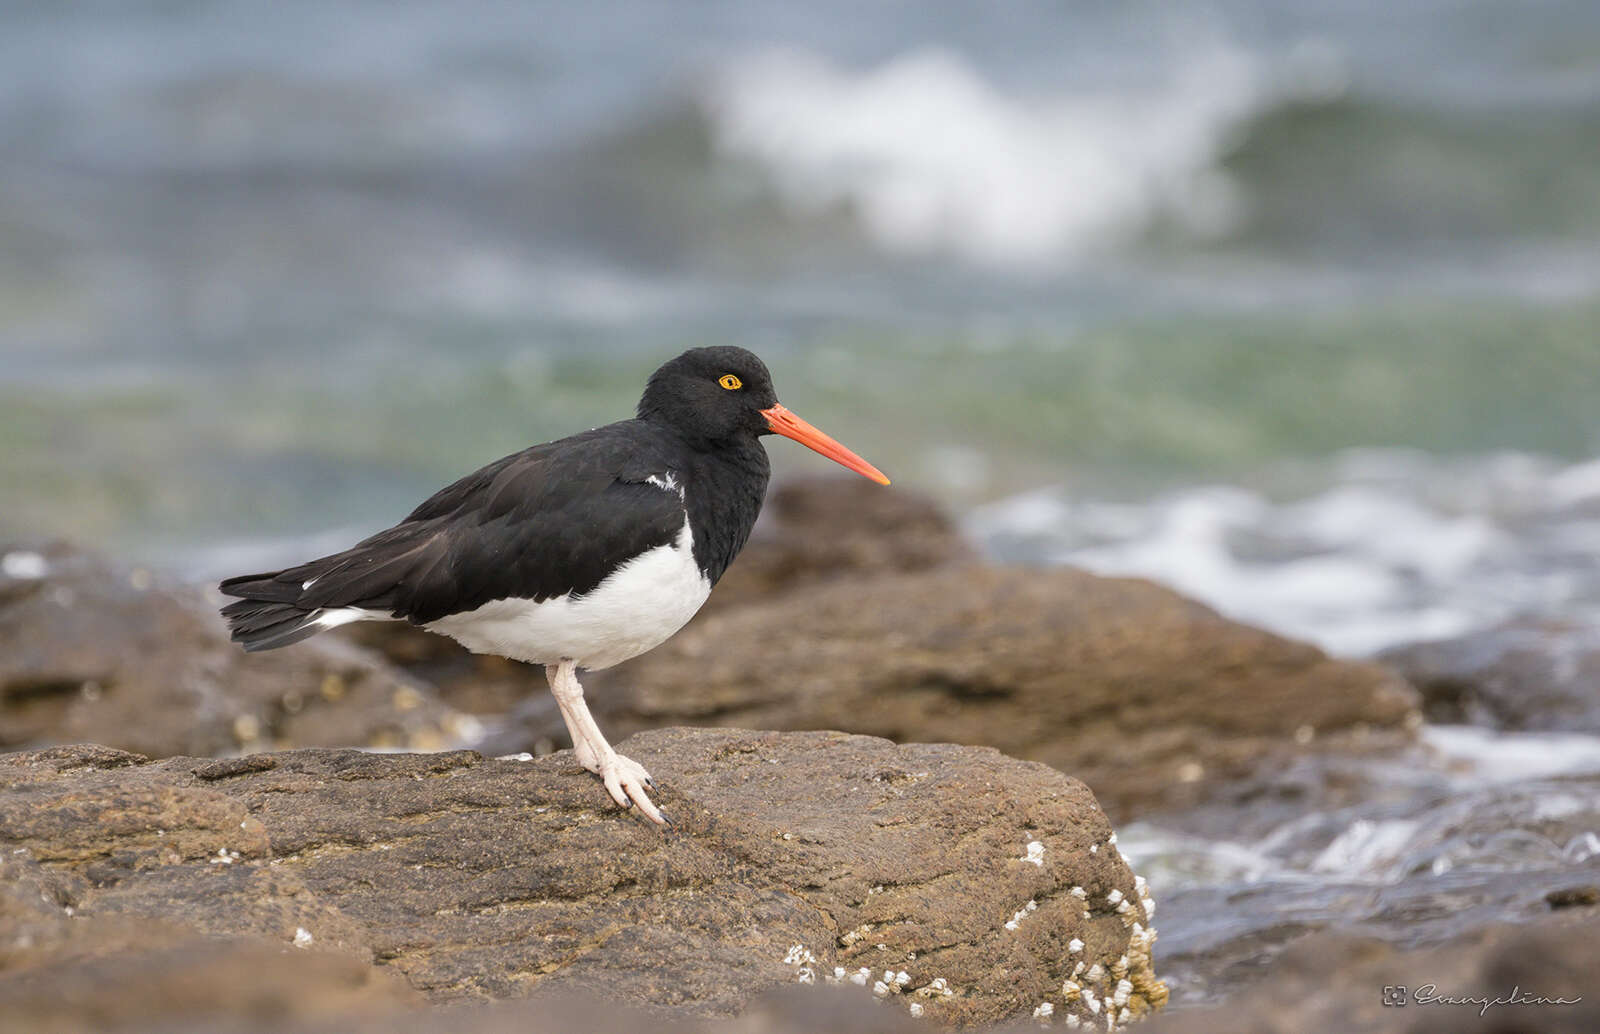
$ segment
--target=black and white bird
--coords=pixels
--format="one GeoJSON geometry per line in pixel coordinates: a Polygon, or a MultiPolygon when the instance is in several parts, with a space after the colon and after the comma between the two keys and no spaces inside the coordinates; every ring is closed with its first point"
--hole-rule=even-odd
{"type": "Polygon", "coordinates": [[[760,436],[782,434],[883,485],[890,482],[876,468],[778,403],[768,370],[756,355],[737,347],[694,348],[666,363],[651,376],[633,418],[508,455],[437,492],[399,523],[341,552],[283,570],[226,579],[219,588],[239,600],[222,608],[235,640],[250,652],[287,646],[327,629],[362,620],[402,620],[454,638],[469,649],[543,666],[582,767],[601,777],[612,798],[624,808],[635,804],[656,823],[667,821],[645,792],[655,784],[643,766],[613,751],[586,706],[576,671],[604,669],[659,646],[692,618],[747,540],[763,501],[771,469],[760,436]]]}

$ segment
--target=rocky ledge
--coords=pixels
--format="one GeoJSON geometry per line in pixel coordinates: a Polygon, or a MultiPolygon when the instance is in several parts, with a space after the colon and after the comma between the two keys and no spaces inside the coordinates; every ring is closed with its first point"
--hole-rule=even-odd
{"type": "Polygon", "coordinates": [[[293,649],[248,655],[231,642],[216,608],[222,597],[142,568],[126,568],[70,546],[56,545],[0,550],[7,562],[0,574],[0,749],[18,749],[43,743],[96,742],[156,756],[221,754],[288,746],[354,746],[423,749],[458,746],[478,733],[479,722],[437,702],[431,688],[373,654],[331,637],[319,637],[293,649]]]}
{"type": "MultiPolygon", "coordinates": [[[[837,993],[876,994],[885,1012],[967,1027],[1037,1013],[1130,1021],[1163,1004],[1167,992],[1150,968],[1153,903],[1118,851],[1111,826],[1085,785],[1040,764],[1012,760],[989,748],[907,744],[845,734],[673,729],[635,736],[622,749],[652,770],[675,828],[665,832],[616,809],[566,752],[532,760],[491,760],[469,751],[424,755],[309,749],[223,759],[149,759],[99,746],[64,747],[0,756],[0,1013],[48,1029],[79,1029],[85,1015],[126,1015],[152,976],[186,964],[196,973],[243,974],[295,948],[328,953],[316,1000],[363,1016],[387,1007],[583,992],[689,1015],[735,1014],[755,996],[786,986],[842,984],[837,993]],[[103,1001],[118,986],[134,997],[103,1001]]],[[[294,978],[262,978],[263,995],[294,978]]]]}

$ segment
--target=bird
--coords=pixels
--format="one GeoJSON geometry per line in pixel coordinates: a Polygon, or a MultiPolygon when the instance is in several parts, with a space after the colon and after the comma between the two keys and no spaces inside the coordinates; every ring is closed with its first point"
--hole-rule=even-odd
{"type": "Polygon", "coordinates": [[[218,588],[235,601],[221,608],[233,640],[249,652],[285,647],[332,628],[356,621],[404,621],[454,639],[469,650],[542,666],[582,768],[599,777],[612,800],[666,826],[670,822],[648,795],[659,788],[644,767],[612,749],[589,711],[577,673],[608,668],[661,645],[691,619],[747,541],[762,506],[771,473],[763,435],[783,435],[884,486],[891,482],[878,469],[779,403],[767,365],[743,347],[715,346],[690,349],[661,365],[649,378],[633,417],[509,454],[439,490],[398,523],[340,552],[276,571],[227,578],[218,588]]]}

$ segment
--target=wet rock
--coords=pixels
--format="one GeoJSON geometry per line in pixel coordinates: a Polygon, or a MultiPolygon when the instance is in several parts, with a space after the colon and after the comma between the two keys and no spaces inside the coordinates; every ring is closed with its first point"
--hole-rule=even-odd
{"type": "Polygon", "coordinates": [[[1444,946],[1421,951],[1403,951],[1373,939],[1334,935],[1311,937],[1290,947],[1261,979],[1257,988],[1219,1006],[1159,1017],[1140,1029],[1151,1034],[1371,1034],[1540,1031],[1549,1034],[1585,1034],[1600,1029],[1600,997],[1594,990],[1595,973],[1600,973],[1600,916],[1591,911],[1568,919],[1550,919],[1528,926],[1499,926],[1474,931],[1444,946]]]}
{"type": "Polygon", "coordinates": [[[1249,797],[1222,799],[1150,822],[1129,823],[1119,830],[1126,851],[1162,890],[1161,972],[1177,1003],[1216,1002],[1258,985],[1279,953],[1294,941],[1318,932],[1357,932],[1403,946],[1444,943],[1498,924],[1535,920],[1589,904],[1600,855],[1600,771],[1595,764],[1600,740],[1535,733],[1509,734],[1462,726],[1424,727],[1412,746],[1376,757],[1310,755],[1250,785],[1249,797]]]}
{"type": "Polygon", "coordinates": [[[36,932],[28,947],[13,937],[6,972],[37,974],[96,951],[98,931],[108,930],[107,958],[125,950],[129,926],[146,922],[193,937],[253,937],[289,950],[298,942],[397,973],[435,1003],[577,990],[697,1014],[732,1014],[763,991],[856,973],[894,1009],[965,1025],[1030,1014],[1043,1000],[1089,1017],[1089,996],[1141,1015],[1166,998],[1150,967],[1147,892],[1116,850],[1109,823],[1083,783],[987,749],[911,744],[829,733],[788,734],[679,729],[638,736],[623,748],[653,771],[676,828],[666,833],[618,809],[566,753],[524,762],[487,760],[472,752],[421,755],[299,750],[224,764],[185,757],[156,762],[101,748],[74,747],[0,757],[0,855],[20,888],[0,916],[36,932]],[[1076,974],[1082,989],[1076,1005],[1061,1002],[1061,987],[1076,974]]]}
{"type": "MultiPolygon", "coordinates": [[[[916,572],[975,563],[978,555],[945,512],[928,498],[900,489],[887,490],[856,476],[798,478],[778,485],[769,495],[750,541],[721,580],[696,621],[806,586],[888,573],[916,572]]],[[[335,634],[380,653],[434,687],[453,706],[474,714],[505,714],[527,704],[558,717],[542,700],[546,687],[541,670],[497,657],[471,654],[452,640],[402,623],[358,623],[341,629],[335,634]]],[[[564,730],[555,730],[554,744],[565,742],[564,730]]]]}
{"type": "Polygon", "coordinates": [[[1407,645],[1387,652],[1381,658],[1397,669],[1421,691],[1427,717],[1434,722],[1477,724],[1502,729],[1600,733],[1600,628],[1570,622],[1526,619],[1455,639],[1407,645]]]}
{"type": "Polygon", "coordinates": [[[94,556],[62,547],[42,549],[0,548],[7,561],[0,569],[0,748],[87,740],[150,755],[215,755],[278,745],[352,745],[437,748],[471,737],[477,725],[445,707],[407,674],[348,644],[320,638],[288,650],[248,655],[229,641],[214,599],[200,589],[175,585],[147,570],[118,568],[94,556]]]}
{"type": "MultiPolygon", "coordinates": [[[[1379,665],[1331,660],[1316,648],[1233,622],[1164,588],[1142,580],[1105,578],[1070,569],[1026,570],[976,567],[817,585],[699,621],[650,654],[585,680],[602,727],[620,734],[679,722],[791,729],[832,728],[906,741],[923,740],[992,745],[1014,756],[1039,760],[1087,780],[1113,817],[1187,807],[1260,766],[1325,746],[1354,751],[1403,740],[1417,721],[1415,695],[1401,680],[1379,665]]],[[[493,743],[496,752],[527,749],[563,735],[555,709],[536,707],[493,743]]]]}

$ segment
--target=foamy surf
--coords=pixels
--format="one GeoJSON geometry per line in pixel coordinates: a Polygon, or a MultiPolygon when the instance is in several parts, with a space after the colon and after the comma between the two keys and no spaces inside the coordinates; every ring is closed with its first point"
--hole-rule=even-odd
{"type": "Polygon", "coordinates": [[[1002,559],[1074,565],[1102,574],[1151,577],[1232,617],[1315,643],[1340,656],[1365,656],[1402,643],[1458,636],[1523,615],[1572,617],[1600,612],[1600,576],[1591,560],[1600,528],[1591,511],[1594,463],[1563,466],[1524,456],[1504,455],[1471,462],[1471,469],[1404,451],[1349,453],[1329,472],[1332,483],[1302,498],[1282,502],[1242,487],[1201,486],[1179,490],[1140,505],[1075,498],[1058,488],[1034,491],[983,507],[970,516],[969,529],[1002,559]]]}
{"type": "Polygon", "coordinates": [[[804,216],[847,206],[876,245],[895,253],[946,252],[988,263],[1024,264],[1080,254],[1100,243],[1136,233],[1161,215],[1175,218],[1200,235],[1223,234],[1240,214],[1237,192],[1216,164],[1231,132],[1258,109],[1262,92],[1256,65],[1243,54],[1220,46],[1180,63],[1166,81],[1143,90],[1028,97],[1007,93],[963,56],[939,48],[908,52],[876,67],[856,71],[805,51],[766,51],[733,62],[715,76],[704,100],[718,148],[726,155],[757,162],[768,171],[783,202],[804,216]]]}

